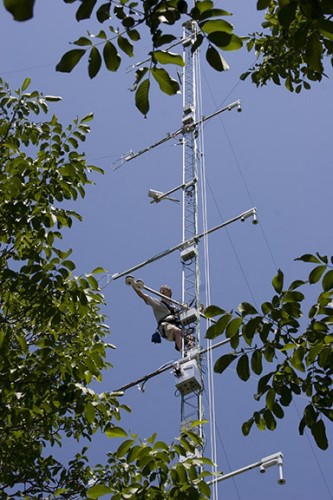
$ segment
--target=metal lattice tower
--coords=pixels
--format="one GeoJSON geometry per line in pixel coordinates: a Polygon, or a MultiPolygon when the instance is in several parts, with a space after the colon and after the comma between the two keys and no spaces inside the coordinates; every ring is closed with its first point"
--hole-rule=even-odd
{"type": "MultiPolygon", "coordinates": [[[[196,101],[196,67],[198,57],[197,50],[192,54],[192,47],[196,37],[196,24],[192,20],[183,26],[183,55],[185,64],[183,74],[183,198],[183,242],[192,240],[198,233],[198,159],[196,101]]],[[[198,241],[194,240],[189,247],[185,247],[181,255],[182,261],[182,301],[188,305],[193,311],[193,315],[190,315],[187,327],[194,337],[196,346],[200,346],[200,318],[198,311],[200,303],[199,290],[199,283],[200,279],[199,270],[198,241]]],[[[201,392],[182,395],[181,408],[181,421],[183,427],[194,420],[202,420],[203,416],[201,392]]]]}

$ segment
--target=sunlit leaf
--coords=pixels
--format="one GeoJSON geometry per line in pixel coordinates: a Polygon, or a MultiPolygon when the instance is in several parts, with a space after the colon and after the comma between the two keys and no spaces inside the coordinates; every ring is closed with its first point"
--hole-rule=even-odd
{"type": "Polygon", "coordinates": [[[161,90],[168,95],[173,95],[179,92],[179,83],[175,80],[171,78],[167,71],[161,68],[152,68],[151,72],[154,78],[157,82],[161,90]]]}
{"type": "Polygon", "coordinates": [[[127,432],[123,429],[119,427],[115,426],[111,427],[109,427],[105,432],[106,436],[110,438],[123,438],[128,436],[127,432]]]}
{"type": "Polygon", "coordinates": [[[158,63],[163,64],[174,64],[180,66],[184,66],[184,61],[182,57],[178,54],[172,53],[168,51],[164,51],[161,50],[152,52],[153,57],[158,63]]]}

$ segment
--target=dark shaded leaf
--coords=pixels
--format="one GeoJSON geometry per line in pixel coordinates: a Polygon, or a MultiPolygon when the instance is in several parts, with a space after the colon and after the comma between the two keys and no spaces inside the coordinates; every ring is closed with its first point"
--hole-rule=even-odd
{"type": "Polygon", "coordinates": [[[151,80],[147,79],[143,81],[142,81],[138,87],[135,94],[135,100],[136,106],[143,115],[146,116],[149,111],[149,97],[150,81],[151,80]]]}
{"type": "Polygon", "coordinates": [[[104,46],[103,51],[103,58],[106,66],[109,71],[113,71],[113,72],[117,71],[121,63],[121,59],[118,53],[116,48],[111,42],[107,41],[104,46]]]}
{"type": "Polygon", "coordinates": [[[248,380],[250,376],[249,363],[248,354],[244,354],[239,358],[236,369],[238,375],[241,380],[246,381],[248,380]]]}
{"type": "Polygon", "coordinates": [[[254,373],[258,375],[260,375],[262,371],[262,354],[260,350],[255,350],[252,355],[251,360],[251,367],[254,373]]]}
{"type": "Polygon", "coordinates": [[[161,45],[169,44],[175,40],[177,38],[173,35],[169,34],[164,34],[155,38],[155,46],[158,47],[163,46],[161,45]]]}
{"type": "Polygon", "coordinates": [[[35,0],[4,0],[4,6],[13,16],[16,21],[25,21],[33,17],[33,11],[35,0]]]}
{"type": "Polygon", "coordinates": [[[232,38],[231,34],[224,32],[213,32],[208,35],[208,38],[210,42],[221,48],[225,47],[230,43],[232,38]]]}
{"type": "Polygon", "coordinates": [[[103,4],[97,9],[96,16],[99,22],[102,23],[110,18],[110,12],[111,2],[108,2],[103,4]]]}
{"type": "Polygon", "coordinates": [[[233,35],[232,33],[230,43],[225,46],[223,46],[223,50],[227,51],[231,51],[238,50],[243,46],[243,42],[241,38],[234,34],[233,35]]]}
{"type": "Polygon", "coordinates": [[[269,7],[271,3],[271,0],[258,0],[257,3],[257,10],[263,10],[269,7]]]}
{"type": "Polygon", "coordinates": [[[290,2],[285,5],[279,8],[278,13],[278,19],[282,26],[287,29],[293,21],[295,18],[295,16],[297,8],[297,3],[295,2],[290,2]]]}
{"type": "Polygon", "coordinates": [[[257,314],[257,311],[253,305],[247,302],[243,302],[238,306],[238,310],[242,316],[243,317],[247,315],[257,314]]]}
{"type": "Polygon", "coordinates": [[[130,57],[133,57],[133,46],[129,41],[128,39],[123,37],[124,36],[119,35],[117,39],[118,45],[120,49],[130,57]]]}
{"type": "Polygon", "coordinates": [[[81,4],[78,9],[76,13],[76,17],[77,21],[79,21],[85,19],[89,19],[91,16],[92,12],[97,0],[81,0],[81,4]]]}
{"type": "Polygon", "coordinates": [[[228,354],[221,356],[215,363],[214,367],[214,371],[217,373],[223,373],[228,366],[237,358],[237,355],[235,354],[228,354]]]}
{"type": "Polygon", "coordinates": [[[329,270],[324,276],[322,282],[323,290],[326,292],[332,289],[333,289],[333,270],[329,270]]]}
{"type": "Polygon", "coordinates": [[[77,65],[85,53],[85,49],[74,49],[69,51],[63,55],[60,61],[56,66],[56,70],[60,72],[71,72],[73,68],[77,65]]]}
{"type": "Polygon", "coordinates": [[[98,73],[101,67],[102,61],[102,59],[98,49],[94,46],[91,50],[90,52],[88,64],[88,72],[89,76],[91,79],[95,77],[98,73]]]}
{"type": "Polygon", "coordinates": [[[317,445],[320,449],[324,450],[328,449],[328,442],[326,434],[326,429],[323,420],[319,420],[312,426],[311,427],[311,432],[315,440],[317,445]]]}
{"type": "Polygon", "coordinates": [[[322,56],[323,51],[323,47],[321,42],[318,38],[318,34],[312,34],[307,41],[305,55],[305,59],[309,67],[313,70],[320,73],[323,71],[322,56]]]}

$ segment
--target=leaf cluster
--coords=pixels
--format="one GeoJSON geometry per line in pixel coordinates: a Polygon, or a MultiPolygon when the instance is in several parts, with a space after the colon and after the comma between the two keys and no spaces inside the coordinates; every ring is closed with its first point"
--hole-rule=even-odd
{"type": "Polygon", "coordinates": [[[107,494],[115,500],[120,500],[124,498],[135,498],[147,500],[181,499],[196,500],[210,498],[210,489],[205,480],[211,474],[203,469],[213,465],[209,459],[199,456],[196,450],[202,447],[202,440],[192,427],[170,445],[158,440],[156,433],[144,441],[139,441],[136,435],[129,435],[120,429],[112,430],[108,437],[120,437],[125,438],[114,453],[109,453],[107,464],[96,469],[93,483],[87,491],[87,498],[95,499],[107,494]]]}
{"type": "Polygon", "coordinates": [[[71,499],[96,498],[108,493],[115,499],[131,498],[148,499],[178,498],[195,500],[210,498],[210,489],[205,480],[210,473],[203,468],[212,466],[212,462],[196,452],[204,446],[196,430],[196,421],[170,446],[156,439],[156,434],[142,442],[119,426],[122,411],[131,411],[126,405],[120,404],[119,398],[123,393],[95,393],[90,383],[102,380],[102,372],[110,366],[106,359],[107,350],[114,347],[105,340],[109,332],[101,311],[104,301],[96,276],[105,270],[97,267],[90,275],[74,276],[75,264],[70,258],[72,252],[57,247],[65,228],[70,228],[73,220],[80,215],[63,207],[63,201],[72,201],[85,194],[85,186],[90,183],[88,172],[99,169],[86,164],[85,157],[77,151],[89,131],[90,114],[64,128],[55,115],[42,121],[39,115],[48,112],[48,103],[60,99],[53,96],[45,96],[37,91],[29,92],[30,80],[26,79],[21,88],[12,93],[7,83],[0,81],[0,187],[2,194],[0,207],[0,498],[56,498],[71,499]],[[67,460],[57,459],[53,448],[69,442],[90,442],[97,432],[113,440],[122,439],[121,444],[109,453],[104,464],[91,465],[88,445],[67,460]]]}
{"type": "MultiPolygon", "coordinates": [[[[84,276],[74,277],[75,264],[70,258],[71,250],[66,251],[55,244],[62,239],[62,230],[71,227],[73,220],[81,218],[76,212],[63,208],[63,201],[74,200],[85,194],[85,186],[90,183],[89,172],[99,169],[87,164],[84,155],[76,151],[89,132],[90,114],[64,127],[54,115],[42,122],[39,115],[48,113],[48,104],[60,99],[54,96],[46,96],[36,91],[29,92],[30,79],[26,79],[21,88],[12,93],[7,84],[0,79],[0,188],[2,194],[0,204],[0,439],[0,495],[13,498],[20,491],[32,498],[40,492],[54,490],[74,473],[74,462],[66,469],[51,456],[45,456],[45,445],[60,445],[65,438],[88,439],[99,429],[105,429],[112,419],[118,419],[121,408],[115,395],[99,395],[87,387],[94,380],[101,380],[103,369],[107,368],[106,351],[112,346],[104,341],[108,331],[101,309],[104,301],[94,273],[84,276]]],[[[72,482],[72,491],[79,491],[82,486],[80,479],[72,482]]]]}
{"type": "Polygon", "coordinates": [[[306,281],[298,280],[291,283],[287,289],[284,285],[284,275],[280,269],[272,281],[275,293],[271,300],[263,303],[260,312],[250,303],[241,303],[236,314],[229,313],[215,306],[208,307],[205,312],[207,317],[219,317],[207,331],[207,338],[212,339],[223,334],[230,339],[231,352],[223,355],[216,361],[214,369],[217,373],[223,373],[232,363],[236,364],[236,371],[239,378],[244,381],[248,380],[252,373],[259,378],[255,397],[257,401],[264,400],[264,406],[242,425],[243,434],[247,435],[254,423],[261,430],[275,430],[278,419],[284,418],[285,408],[289,406],[294,397],[301,395],[309,400],[299,424],[299,433],[303,434],[305,427],[309,428],[318,446],[322,449],[328,449],[328,443],[325,428],[325,420],[333,421],[333,394],[331,382],[333,371],[333,327],[333,257],[329,260],[326,256],[306,254],[296,260],[314,265],[306,281]],[[315,303],[308,307],[304,307],[305,295],[300,289],[314,286],[319,287],[319,293],[315,303]],[[265,371],[266,366],[270,367],[265,371]]]}
{"type": "Polygon", "coordinates": [[[248,71],[242,75],[240,79],[245,79],[250,75],[253,82],[258,86],[265,85],[268,81],[272,81],[279,86],[283,80],[287,90],[299,93],[303,89],[310,89],[312,82],[321,81],[325,74],[324,59],[328,58],[333,66],[333,7],[331,0],[257,0],[257,10],[266,10],[265,21],[261,24],[265,31],[252,34],[247,44],[248,50],[255,50],[259,61],[248,71]]]}
{"type": "MultiPolygon", "coordinates": [[[[141,41],[147,31],[150,35],[151,47],[147,64],[143,63],[136,72],[135,79],[132,89],[135,94],[135,104],[142,114],[146,115],[149,110],[149,94],[151,81],[156,82],[162,92],[168,95],[174,95],[180,91],[178,79],[173,78],[165,68],[166,64],[176,69],[185,65],[181,54],[172,52],[172,47],[185,45],[190,45],[193,52],[205,42],[207,46],[206,51],[207,62],[217,71],[226,71],[229,67],[220,51],[236,50],[242,47],[242,39],[233,33],[233,26],[223,18],[232,14],[224,10],[216,8],[212,0],[196,0],[192,8],[185,0],[143,0],[139,2],[131,0],[112,1],[92,0],[63,0],[67,3],[79,3],[75,16],[77,21],[94,18],[99,25],[107,26],[96,34],[88,32],[86,36],[81,36],[73,42],[74,48],[64,54],[55,68],[61,72],[71,72],[84,57],[88,58],[88,73],[90,78],[95,78],[103,65],[111,72],[117,72],[124,57],[134,57],[134,45],[141,41]],[[175,36],[173,26],[184,23],[184,19],[188,24],[189,28],[184,40],[175,36]]],[[[17,21],[29,19],[33,16],[34,2],[26,2],[26,0],[5,0],[5,6],[17,21]]]]}

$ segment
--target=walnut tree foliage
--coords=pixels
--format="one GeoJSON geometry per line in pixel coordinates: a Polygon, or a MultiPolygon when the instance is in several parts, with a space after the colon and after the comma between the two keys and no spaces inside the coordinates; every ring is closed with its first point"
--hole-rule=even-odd
{"type": "MultiPolygon", "coordinates": [[[[63,55],[55,69],[62,72],[71,72],[81,59],[86,57],[89,77],[94,78],[103,66],[112,73],[118,70],[125,56],[133,59],[135,46],[150,37],[151,48],[144,63],[138,64],[132,89],[137,107],[145,116],[149,110],[149,91],[153,80],[166,95],[173,95],[180,91],[178,79],[171,76],[165,65],[175,69],[183,66],[181,31],[181,25],[187,22],[196,24],[196,35],[189,37],[193,53],[200,46],[204,47],[207,62],[213,69],[223,72],[229,67],[221,52],[240,49],[246,39],[248,51],[254,50],[259,61],[240,77],[244,79],[251,74],[252,80],[258,87],[272,81],[279,86],[283,80],[288,90],[299,92],[304,88],[309,89],[311,81],[320,81],[325,74],[324,62],[327,57],[332,61],[333,49],[333,6],[330,0],[253,0],[253,7],[265,12],[262,26],[264,31],[242,37],[233,33],[233,26],[228,20],[232,14],[224,9],[217,8],[213,0],[197,0],[190,2],[183,0],[62,0],[66,3],[78,5],[75,16],[77,21],[90,19],[92,29],[72,42],[74,47],[63,55]]],[[[35,0],[4,0],[4,6],[18,22],[32,18],[35,0]]]]}
{"type": "Polygon", "coordinates": [[[286,287],[283,273],[279,270],[272,282],[275,293],[271,300],[263,303],[259,311],[250,303],[241,303],[236,313],[225,311],[215,306],[208,307],[205,312],[207,317],[220,317],[207,331],[207,338],[212,339],[223,334],[229,339],[233,351],[223,355],[216,361],[214,369],[216,373],[223,373],[227,367],[234,363],[239,378],[244,381],[248,380],[252,373],[259,378],[255,398],[262,406],[252,417],[243,424],[242,429],[244,435],[248,435],[254,423],[261,430],[268,429],[272,431],[277,427],[277,419],[284,419],[286,409],[298,395],[307,401],[299,426],[300,435],[304,433],[305,428],[309,428],[318,447],[324,450],[328,448],[325,423],[333,421],[333,391],[332,387],[333,359],[333,257],[329,260],[326,256],[305,254],[297,260],[314,265],[306,281],[296,280],[286,287]],[[317,296],[315,303],[310,305],[307,300],[315,292],[317,296]]]}
{"type": "Polygon", "coordinates": [[[262,24],[264,31],[252,34],[247,44],[248,50],[255,50],[258,57],[258,62],[240,77],[244,79],[251,74],[251,79],[258,87],[272,81],[279,86],[283,80],[287,89],[299,93],[303,89],[311,89],[311,82],[321,81],[323,77],[327,76],[325,72],[325,59],[332,67],[333,63],[333,4],[331,0],[257,0],[257,10],[265,10],[265,18],[262,24]]]}
{"type": "Polygon", "coordinates": [[[61,98],[29,90],[30,80],[26,79],[21,88],[12,93],[7,83],[0,81],[0,395],[0,498],[68,498],[72,499],[97,498],[107,491],[116,499],[132,496],[136,498],[209,498],[209,488],[204,479],[206,472],[199,472],[197,465],[210,464],[209,460],[186,457],[198,444],[198,437],[190,430],[170,447],[153,436],[143,442],[134,435],[128,435],[119,425],[122,410],[130,410],[119,402],[119,393],[95,393],[90,383],[101,381],[103,371],[110,366],[105,356],[113,346],[107,342],[108,329],[101,309],[105,301],[95,276],[103,269],[97,267],[91,274],[74,276],[75,264],[70,258],[71,250],[64,250],[61,240],[63,232],[81,215],[64,207],[68,202],[84,196],[90,173],[99,169],[86,163],[85,156],[78,151],[88,132],[92,113],[64,127],[56,117],[48,112],[48,106],[61,98]],[[88,444],[96,433],[110,438],[110,452],[102,465],[91,464],[88,444]],[[58,449],[63,445],[66,451],[66,460],[60,460],[58,449]],[[75,440],[81,452],[71,451],[75,440]]]}

